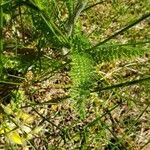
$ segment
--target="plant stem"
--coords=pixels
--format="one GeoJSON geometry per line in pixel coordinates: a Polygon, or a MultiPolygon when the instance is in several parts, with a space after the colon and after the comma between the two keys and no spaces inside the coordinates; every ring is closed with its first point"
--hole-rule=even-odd
{"type": "Polygon", "coordinates": [[[105,87],[100,89],[96,89],[96,91],[100,91],[109,90],[116,88],[123,87],[136,84],[146,81],[150,80],[150,76],[148,77],[136,80],[124,82],[119,84],[117,84],[110,86],[105,87]]]}
{"type": "Polygon", "coordinates": [[[134,26],[144,20],[148,18],[149,16],[150,18],[150,13],[146,13],[148,14],[144,14],[143,16],[136,20],[131,23],[118,31],[113,34],[104,40],[100,42],[99,42],[94,46],[86,50],[92,50],[105,43],[117,36],[121,34],[134,26]]]}

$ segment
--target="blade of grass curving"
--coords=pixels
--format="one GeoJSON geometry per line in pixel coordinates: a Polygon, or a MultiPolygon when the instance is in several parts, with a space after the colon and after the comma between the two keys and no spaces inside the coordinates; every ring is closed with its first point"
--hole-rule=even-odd
{"type": "Polygon", "coordinates": [[[100,89],[96,89],[95,91],[99,91],[110,90],[116,88],[128,86],[140,83],[146,81],[150,80],[150,77],[146,77],[141,79],[130,81],[129,81],[118,84],[106,87],[100,89]]]}
{"type": "Polygon", "coordinates": [[[134,26],[144,20],[148,18],[149,16],[150,18],[150,13],[146,13],[148,14],[145,14],[141,17],[139,19],[135,20],[131,23],[118,31],[113,34],[104,40],[100,42],[99,42],[94,46],[88,49],[86,50],[89,50],[87,51],[92,50],[105,43],[117,36],[121,34],[134,26]]]}
{"type": "Polygon", "coordinates": [[[108,110],[108,112],[107,112],[103,113],[103,114],[92,121],[85,126],[84,129],[86,129],[93,126],[98,123],[100,119],[107,115],[108,113],[109,112],[110,112],[117,108],[119,105],[119,104],[116,105],[112,107],[112,108],[108,110]]]}
{"type": "Polygon", "coordinates": [[[33,111],[38,114],[41,118],[48,122],[61,131],[63,130],[58,126],[56,125],[48,119],[46,118],[34,108],[33,107],[33,111]]]}
{"type": "Polygon", "coordinates": [[[118,148],[123,150],[127,150],[127,149],[123,143],[123,139],[119,139],[114,131],[112,131],[106,124],[105,127],[112,135],[115,140],[115,143],[110,143],[112,144],[112,148],[115,149],[115,148],[118,149],[118,148]]]}
{"type": "Polygon", "coordinates": [[[123,140],[129,133],[130,135],[130,131],[134,128],[132,127],[135,127],[138,122],[138,121],[147,110],[149,108],[150,104],[150,102],[148,102],[146,106],[143,110],[138,116],[135,120],[131,125],[127,131],[122,137],[123,140]]]}
{"type": "Polygon", "coordinates": [[[131,131],[134,126],[137,126],[135,125],[139,122],[138,121],[146,111],[150,105],[150,102],[148,102],[147,106],[146,106],[136,119],[127,131],[126,134],[126,135],[131,131]]]}
{"type": "Polygon", "coordinates": [[[65,142],[67,140],[65,138],[67,137],[63,134],[67,134],[65,131],[65,130],[58,126],[54,123],[52,121],[51,122],[49,117],[45,118],[47,117],[45,117],[41,114],[34,108],[33,107],[33,111],[43,119],[43,121],[46,121],[55,127],[57,128],[55,129],[57,129],[62,133],[60,135],[65,142]]]}
{"type": "Polygon", "coordinates": [[[150,43],[150,41],[148,40],[146,41],[141,41],[130,43],[121,44],[115,43],[117,44],[113,43],[115,44],[108,44],[104,45],[106,44],[100,46],[103,47],[113,47],[122,46],[126,46],[135,45],[133,46],[138,45],[142,45],[150,43]]]}

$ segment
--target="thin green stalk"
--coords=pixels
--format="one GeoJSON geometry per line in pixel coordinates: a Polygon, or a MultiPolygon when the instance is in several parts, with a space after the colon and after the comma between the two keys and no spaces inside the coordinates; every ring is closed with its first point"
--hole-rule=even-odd
{"type": "Polygon", "coordinates": [[[130,127],[127,132],[126,135],[135,127],[139,120],[147,110],[149,108],[150,104],[150,102],[148,102],[147,106],[146,106],[136,119],[130,127]]]}
{"type": "Polygon", "coordinates": [[[127,137],[130,133],[135,126],[136,128],[136,124],[137,124],[139,120],[147,110],[149,108],[150,104],[150,102],[148,102],[148,103],[144,109],[143,110],[138,116],[132,124],[128,129],[126,132],[122,137],[122,139],[126,139],[124,138],[127,137]]]}
{"type": "Polygon", "coordinates": [[[105,87],[103,88],[97,89],[94,91],[99,91],[110,90],[116,88],[127,86],[139,83],[146,81],[149,81],[150,79],[150,77],[146,77],[146,78],[139,79],[137,80],[129,81],[122,83],[110,86],[105,87]]]}
{"type": "Polygon", "coordinates": [[[103,48],[104,47],[112,47],[125,46],[131,46],[140,45],[144,45],[149,43],[150,45],[150,41],[148,40],[146,41],[140,41],[132,43],[118,44],[113,43],[115,44],[108,44],[100,46],[103,48]]]}
{"type": "Polygon", "coordinates": [[[104,113],[103,114],[92,121],[85,126],[84,129],[86,129],[93,126],[99,122],[100,119],[101,121],[101,117],[102,118],[108,114],[108,112],[114,111],[113,110],[115,109],[120,105],[118,104],[114,106],[108,110],[109,111],[104,113]]]}
{"type": "Polygon", "coordinates": [[[67,137],[63,134],[66,134],[65,130],[61,128],[51,121],[50,120],[49,116],[48,118],[45,117],[37,111],[35,111],[37,110],[33,108],[33,111],[39,115],[43,120],[44,121],[46,121],[55,127],[57,128],[55,129],[57,129],[61,132],[60,135],[65,142],[67,140],[65,138],[67,137]]]}
{"type": "Polygon", "coordinates": [[[146,13],[148,14],[144,14],[143,16],[136,20],[131,23],[118,31],[113,34],[104,40],[100,42],[99,42],[94,46],[86,50],[92,50],[105,43],[117,36],[123,33],[137,24],[146,19],[149,17],[150,17],[150,13],[146,13]]]}

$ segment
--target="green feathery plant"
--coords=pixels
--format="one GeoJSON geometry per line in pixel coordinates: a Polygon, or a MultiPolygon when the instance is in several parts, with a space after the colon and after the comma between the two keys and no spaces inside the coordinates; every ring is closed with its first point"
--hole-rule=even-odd
{"type": "Polygon", "coordinates": [[[142,47],[133,43],[119,45],[118,43],[110,43],[109,41],[119,35],[125,32],[150,16],[150,14],[148,13],[139,18],[113,34],[104,40],[100,42],[93,46],[88,40],[88,38],[83,35],[79,25],[78,24],[78,19],[83,10],[85,11],[87,1],[74,1],[69,0],[65,2],[66,6],[67,6],[68,18],[64,20],[64,25],[66,21],[66,26],[60,26],[62,25],[57,23],[59,19],[57,14],[60,14],[62,5],[55,5],[58,3],[54,1],[52,2],[54,5],[52,10],[55,12],[49,11],[53,17],[50,18],[46,11],[45,4],[41,1],[30,1],[28,2],[24,2],[24,5],[29,6],[33,22],[34,27],[40,32],[40,30],[43,37],[44,35],[45,41],[48,41],[50,47],[58,49],[62,51],[63,47],[67,49],[67,53],[71,60],[71,66],[70,76],[72,80],[72,85],[70,90],[70,94],[71,98],[75,100],[77,105],[76,105],[82,117],[85,116],[85,107],[84,106],[95,81],[94,80],[95,75],[94,68],[98,63],[108,62],[125,58],[131,58],[136,56],[140,56],[150,50],[146,47],[142,47]],[[86,38],[86,41],[82,40],[86,38]]]}
{"type": "Polygon", "coordinates": [[[119,45],[115,44],[111,43],[113,44],[105,44],[98,47],[91,51],[90,52],[94,59],[98,62],[102,63],[104,62],[108,62],[122,59],[126,59],[130,58],[128,59],[138,56],[142,56],[144,53],[149,51],[149,48],[148,47],[134,46],[134,44],[130,45],[119,45]]]}
{"type": "Polygon", "coordinates": [[[73,52],[72,51],[71,58],[72,60],[71,64],[71,68],[70,75],[72,80],[72,84],[73,84],[71,88],[71,92],[70,92],[72,99],[74,99],[76,101],[76,105],[79,112],[82,118],[84,118],[86,116],[85,113],[85,108],[86,100],[90,94],[90,91],[92,83],[94,80],[94,63],[90,55],[87,54],[80,51],[80,49],[73,52]]]}
{"type": "MultiPolygon", "coordinates": [[[[129,82],[122,83],[106,87],[95,88],[95,84],[100,77],[96,74],[95,67],[98,64],[117,60],[126,59],[131,59],[131,58],[143,55],[145,52],[149,52],[148,46],[144,46],[145,43],[149,44],[149,41],[120,44],[116,42],[110,41],[119,35],[122,34],[139,23],[145,20],[150,17],[150,13],[145,14],[134,21],[129,23],[123,28],[113,34],[102,41],[97,42],[94,46],[90,41],[91,39],[83,34],[80,16],[81,14],[85,15],[86,11],[102,2],[99,2],[94,5],[88,6],[88,0],[69,0],[58,2],[54,0],[24,0],[8,1],[0,0],[0,61],[5,60],[5,62],[9,62],[9,64],[4,63],[5,69],[16,69],[21,72],[26,73],[29,68],[34,69],[40,68],[44,72],[41,76],[45,79],[45,75],[49,77],[48,74],[55,74],[56,72],[64,69],[64,65],[68,69],[71,80],[71,85],[69,91],[69,98],[72,99],[79,114],[82,119],[86,117],[86,103],[90,95],[91,91],[96,92],[131,85],[136,83],[140,83],[150,79],[149,77],[129,82]],[[11,20],[18,22],[18,8],[22,9],[24,13],[19,13],[21,17],[28,15],[33,33],[35,42],[35,52],[33,56],[16,54],[16,55],[6,59],[4,57],[2,60],[3,46],[3,37],[2,33],[3,27],[3,11],[9,13],[10,10],[14,11],[15,16],[11,16],[11,20]],[[47,54],[45,50],[47,47],[52,54],[47,54]],[[65,48],[66,52],[62,53],[65,48]],[[55,54],[60,54],[58,56],[55,54]],[[39,64],[36,63],[39,61],[39,64]],[[55,56],[51,55],[54,54],[55,56]]],[[[83,130],[83,139],[85,140],[86,129],[98,123],[101,118],[107,114],[104,114],[94,120],[85,127],[85,133],[83,130]]],[[[20,40],[18,43],[13,43],[14,47],[10,50],[18,49],[18,45],[23,45],[20,49],[26,49],[27,44],[22,44],[20,40]]],[[[3,74],[3,66],[1,61],[0,64],[0,73],[3,74]]],[[[117,105],[111,109],[114,109],[119,106],[117,105]]],[[[0,83],[6,83],[8,82],[2,81],[0,83]]],[[[14,83],[15,85],[19,85],[19,83],[14,83]]],[[[12,80],[9,81],[13,84],[12,80]]],[[[27,49],[31,50],[30,48],[27,49]]]]}
{"type": "MultiPolygon", "coordinates": [[[[92,89],[92,83],[94,86],[94,82],[93,78],[95,75],[94,71],[94,67],[96,64],[113,61],[115,60],[126,59],[130,59],[134,57],[143,55],[144,53],[149,51],[149,47],[142,47],[139,45],[135,43],[121,44],[110,43],[108,44],[106,43],[116,36],[124,32],[132,27],[150,16],[150,14],[147,14],[134,21],[128,25],[111,36],[105,39],[104,41],[100,42],[94,46],[90,46],[90,43],[86,41],[81,40],[80,36],[77,36],[78,40],[77,42],[74,41],[75,46],[76,50],[72,49],[71,56],[72,62],[70,75],[73,83],[72,89],[71,96],[73,96],[73,99],[77,99],[76,101],[79,107],[76,107],[81,111],[78,111],[83,113],[81,114],[85,114],[85,106],[83,109],[83,103],[85,104],[87,98],[88,98],[89,94],[92,89]]],[[[146,41],[147,44],[150,41],[146,41]]]]}
{"type": "MultiPolygon", "coordinates": [[[[19,6],[26,10],[26,12],[30,14],[31,20],[32,20],[34,33],[38,38],[36,47],[38,51],[37,59],[39,60],[42,67],[42,62],[48,58],[44,59],[43,58],[41,49],[43,48],[50,47],[54,53],[58,53],[59,50],[62,57],[61,61],[65,61],[66,63],[71,61],[70,66],[70,76],[72,80],[72,85],[70,90],[70,94],[73,99],[77,99],[76,102],[77,104],[84,103],[88,97],[91,89],[92,90],[95,80],[96,75],[95,70],[95,66],[100,63],[113,61],[118,59],[129,58],[142,55],[150,49],[144,46],[142,47],[135,43],[119,44],[114,42],[110,42],[110,40],[121,34],[125,32],[150,16],[150,14],[148,13],[139,18],[113,34],[107,38],[93,46],[93,44],[89,42],[90,40],[82,34],[82,31],[79,18],[80,14],[85,12],[90,9],[86,0],[78,1],[67,0],[66,2],[59,3],[55,1],[47,1],[33,0],[25,1],[21,1],[15,1],[11,2],[9,1],[2,6],[6,9],[6,4],[9,5],[10,9],[16,10],[19,6]],[[61,18],[62,9],[64,9],[67,16],[64,20],[59,19],[61,18]],[[63,49],[66,49],[66,56],[64,58],[63,49]],[[50,6],[49,8],[46,6],[50,6]]],[[[26,71],[32,63],[33,68],[38,66],[35,61],[31,61],[31,63],[26,66],[26,71]]],[[[2,50],[2,35],[1,37],[1,52],[2,50]]],[[[20,55],[20,61],[25,59],[20,55]]],[[[26,64],[25,61],[22,61],[21,65],[26,64]]],[[[33,58],[29,58],[26,62],[30,60],[33,60],[33,58]]],[[[1,6],[1,16],[2,16],[2,8],[1,6]]],[[[52,57],[49,61],[54,60],[52,57]]],[[[2,20],[1,22],[1,29],[2,27],[2,20]]],[[[83,110],[85,108],[79,107],[83,110]]],[[[58,64],[61,62],[58,60],[58,64]]],[[[1,17],[1,21],[3,18],[1,17]]],[[[63,65],[59,65],[60,67],[63,65]]]]}

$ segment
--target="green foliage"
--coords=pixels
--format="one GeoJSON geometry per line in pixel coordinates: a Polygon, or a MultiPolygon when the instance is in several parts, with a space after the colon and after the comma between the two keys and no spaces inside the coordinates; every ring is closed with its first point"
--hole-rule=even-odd
{"type": "Polygon", "coordinates": [[[90,90],[92,86],[92,82],[94,81],[94,63],[92,59],[88,54],[81,52],[78,50],[71,54],[71,60],[72,58],[71,67],[70,76],[72,80],[71,95],[71,96],[75,101],[76,99],[76,104],[79,112],[80,112],[81,117],[84,118],[85,116],[85,102],[88,97],[90,93],[90,90]]]}
{"type": "Polygon", "coordinates": [[[88,54],[80,52],[76,52],[71,55],[72,61],[71,66],[71,70],[70,74],[73,79],[73,85],[77,87],[79,87],[83,84],[87,84],[91,82],[92,80],[92,76],[94,72],[93,64],[94,66],[94,64],[92,60],[88,54]]]}
{"type": "MultiPolygon", "coordinates": [[[[42,105],[42,102],[36,102],[36,97],[38,97],[40,92],[42,96],[48,92],[51,94],[58,90],[57,88],[53,91],[51,85],[47,88],[42,81],[49,79],[51,77],[62,73],[69,74],[69,85],[66,85],[67,89],[61,89],[68,94],[66,98],[70,98],[82,120],[86,118],[87,105],[93,103],[97,100],[99,106],[97,111],[98,115],[92,114],[96,119],[92,121],[83,128],[82,131],[77,133],[80,139],[81,149],[85,149],[87,140],[91,135],[87,135],[88,129],[93,128],[100,123],[101,118],[105,117],[105,120],[110,117],[108,124],[112,121],[112,124],[118,121],[112,119],[111,112],[120,105],[120,103],[114,106],[113,102],[109,102],[111,98],[117,103],[116,100],[119,96],[116,89],[120,87],[129,86],[140,82],[145,90],[149,88],[148,84],[143,85],[142,81],[148,81],[149,77],[137,80],[124,82],[122,78],[120,85],[119,83],[114,85],[106,79],[107,87],[103,87],[103,83],[98,83],[100,77],[100,81],[105,80],[105,76],[102,78],[97,75],[95,67],[97,65],[118,60],[127,59],[129,60],[143,55],[149,51],[149,43],[139,36],[139,38],[144,44],[136,44],[135,35],[124,40],[124,31],[131,36],[135,29],[140,35],[141,27],[143,31],[146,23],[146,19],[150,16],[149,12],[141,15],[141,13],[136,16],[132,16],[132,10],[130,13],[129,23],[124,22],[120,24],[115,19],[119,17],[115,14],[115,8],[114,7],[110,19],[107,21],[107,16],[105,13],[105,7],[111,8],[111,6],[116,7],[116,12],[122,15],[133,5],[132,1],[128,7],[126,4],[121,5],[117,2],[104,2],[104,7],[101,1],[93,4],[93,1],[88,2],[87,0],[68,0],[64,1],[48,0],[20,0],[12,1],[2,0],[0,4],[0,28],[1,32],[0,39],[0,100],[1,104],[7,98],[10,100],[6,105],[12,104],[14,107],[10,114],[6,114],[6,119],[3,124],[8,126],[8,132],[14,129],[6,123],[10,116],[15,131],[10,140],[17,144],[24,144],[20,135],[28,134],[30,134],[20,130],[21,126],[17,126],[16,124],[21,122],[13,116],[14,111],[19,111],[18,107],[26,100],[25,94],[30,93],[28,96],[29,100],[35,101],[33,105],[42,105]],[[94,25],[91,24],[88,20],[90,16],[87,12],[96,7],[97,12],[97,5],[99,10],[103,9],[99,19],[96,15],[93,17],[94,25]],[[33,81],[26,81],[26,73],[30,70],[37,77],[35,82],[33,81]],[[34,83],[32,89],[35,85],[38,94],[31,93],[27,87],[34,83]],[[96,21],[102,22],[106,19],[106,25],[97,25],[96,21]],[[96,93],[95,99],[90,97],[91,95],[91,91],[96,93]],[[109,25],[111,29],[106,35],[100,35],[106,32],[109,25]],[[105,102],[101,101],[99,97],[104,95],[105,102]],[[14,127],[19,128],[20,133],[19,135],[14,127]],[[118,35],[122,35],[120,39],[116,38],[118,35]],[[127,41],[126,44],[122,44],[121,41],[127,41]],[[110,95],[105,90],[112,91],[110,95]],[[101,114],[101,109],[104,109],[104,114],[101,114]],[[104,107],[110,107],[109,111],[104,107]],[[132,31],[128,29],[135,27],[132,31]],[[2,35],[2,31],[4,31],[4,38],[2,35]],[[135,26],[140,23],[142,24],[139,26],[135,26]],[[37,90],[39,87],[44,89],[37,90]],[[112,40],[116,41],[116,43],[110,41],[112,40]],[[130,43],[129,41],[134,41],[134,43],[130,43]],[[17,85],[21,85],[21,91],[19,86],[17,85]],[[35,83],[40,82],[40,85],[35,83]],[[143,24],[140,22],[145,21],[143,24]],[[62,52],[66,49],[65,53],[62,52]]],[[[107,128],[105,122],[99,127],[101,131],[97,139],[103,134],[106,139],[107,130],[112,130],[107,128]]],[[[72,137],[61,135],[65,144],[68,137],[69,141],[72,137]]],[[[51,119],[42,117],[43,119],[40,123],[47,122],[51,119]]],[[[30,117],[22,112],[26,118],[30,117]]],[[[5,132],[5,128],[4,129],[0,129],[3,133],[5,132]]],[[[54,122],[51,124],[57,128],[54,122]]],[[[47,134],[44,139],[48,139],[47,134]]],[[[115,144],[110,144],[114,148],[115,144]]],[[[53,149],[58,149],[55,145],[53,149]]],[[[116,79],[111,82],[117,82],[116,79]]],[[[55,81],[59,85],[59,81],[55,81]]],[[[118,145],[122,142],[118,141],[118,145]]],[[[56,116],[60,114],[57,112],[56,116]]],[[[96,131],[99,129],[93,129],[96,131]]],[[[61,125],[58,130],[62,127],[61,125]]],[[[30,130],[31,134],[32,127],[30,130]]],[[[5,105],[3,109],[5,110],[5,105]]]]}
{"type": "Polygon", "coordinates": [[[108,44],[107,46],[107,44],[100,46],[98,47],[100,48],[97,48],[91,51],[90,52],[95,60],[100,63],[113,61],[116,60],[126,59],[130,59],[137,56],[141,56],[145,53],[149,51],[149,49],[145,47],[128,45],[118,45],[111,43],[113,44],[108,44]]]}

